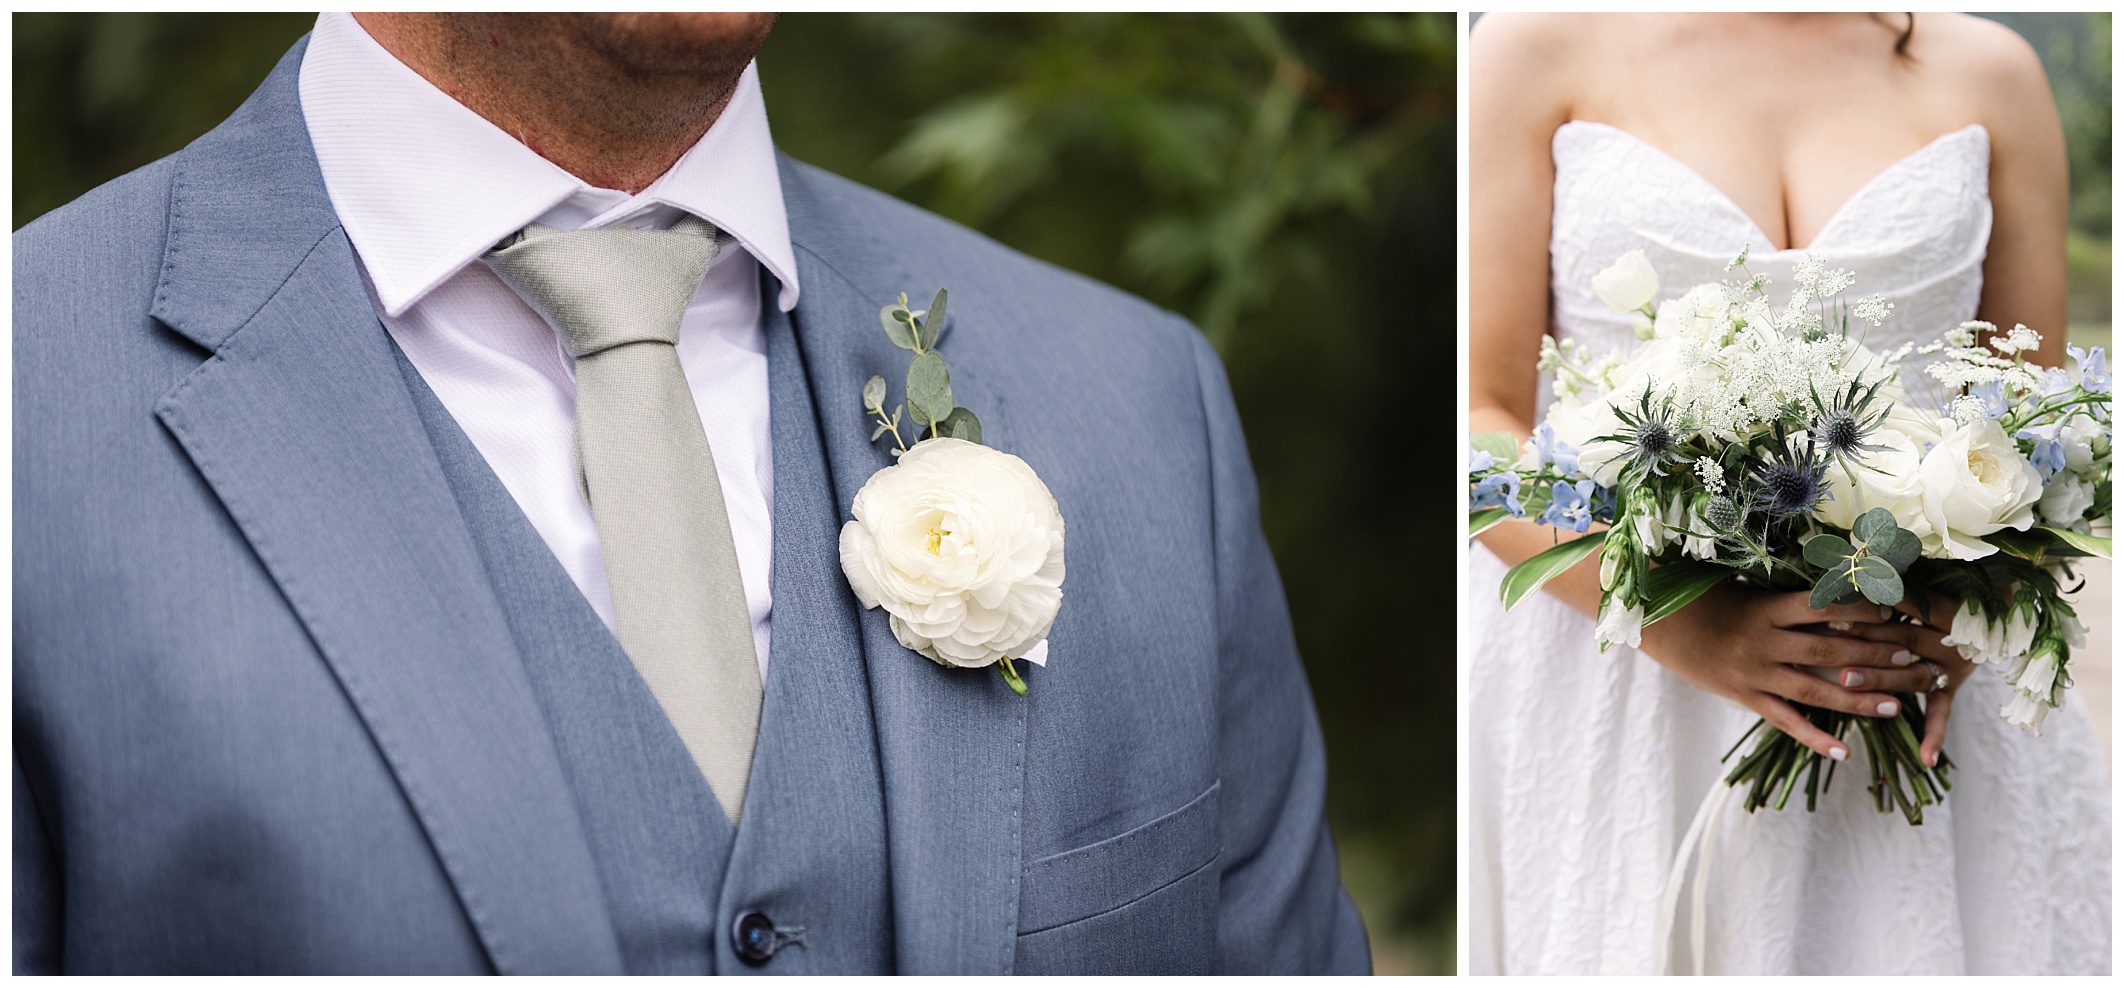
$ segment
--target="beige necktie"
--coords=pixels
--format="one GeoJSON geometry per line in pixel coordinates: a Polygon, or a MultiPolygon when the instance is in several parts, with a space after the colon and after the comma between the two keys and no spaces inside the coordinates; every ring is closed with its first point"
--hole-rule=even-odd
{"type": "Polygon", "coordinates": [[[578,476],[599,533],[620,641],[732,821],[739,819],[758,731],[763,690],[738,562],[712,453],[674,347],[686,307],[726,241],[708,223],[689,217],[668,231],[610,228],[563,232],[533,224],[486,255],[486,264],[563,335],[575,359],[578,476]]]}

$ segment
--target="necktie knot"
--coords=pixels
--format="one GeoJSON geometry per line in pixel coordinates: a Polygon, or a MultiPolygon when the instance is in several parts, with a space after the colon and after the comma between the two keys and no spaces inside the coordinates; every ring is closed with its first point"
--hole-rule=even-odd
{"type": "Polygon", "coordinates": [[[648,342],[675,345],[687,306],[727,240],[709,223],[689,216],[667,231],[606,227],[565,232],[533,223],[482,257],[493,271],[562,335],[577,360],[625,344],[648,342]]]}

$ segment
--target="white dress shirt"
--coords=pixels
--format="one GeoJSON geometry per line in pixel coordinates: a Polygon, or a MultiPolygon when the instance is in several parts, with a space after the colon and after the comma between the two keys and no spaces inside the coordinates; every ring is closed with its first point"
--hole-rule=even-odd
{"type": "Polygon", "coordinates": [[[491,246],[532,221],[564,230],[619,225],[667,227],[685,213],[702,217],[735,238],[744,250],[724,252],[685,312],[676,349],[712,448],[732,531],[763,678],[769,652],[772,539],[772,463],[766,347],[761,325],[760,265],[779,279],[778,306],[793,309],[799,292],[775,157],[755,69],[749,65],[719,120],[667,173],[637,195],[595,188],[553,164],[427,82],[377,44],[348,13],[320,14],[300,70],[300,101],[329,196],[352,244],[384,326],[481,454],[608,628],[613,621],[609,587],[593,517],[579,494],[573,457],[574,393],[572,362],[559,335],[477,259],[491,246]]]}

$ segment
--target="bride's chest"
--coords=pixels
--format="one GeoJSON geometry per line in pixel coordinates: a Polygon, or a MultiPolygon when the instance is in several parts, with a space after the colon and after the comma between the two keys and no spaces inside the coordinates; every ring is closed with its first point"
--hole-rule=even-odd
{"type": "Polygon", "coordinates": [[[1860,183],[1799,249],[1780,249],[1752,215],[1716,184],[1656,146],[1613,126],[1576,120],[1559,128],[1552,143],[1555,171],[1550,237],[1552,315],[1558,331],[1571,336],[1597,335],[1605,328],[1627,334],[1625,318],[1608,312],[1591,290],[1591,277],[1628,251],[1642,250],[1659,274],[1665,297],[1697,284],[1735,277],[1726,266],[1744,246],[1750,251],[1750,273],[1768,274],[1774,285],[1807,253],[1858,274],[1864,294],[1885,294],[1928,333],[1938,333],[1936,320],[1972,310],[1991,223],[1988,133],[1975,125],[1939,137],[1860,183]]]}

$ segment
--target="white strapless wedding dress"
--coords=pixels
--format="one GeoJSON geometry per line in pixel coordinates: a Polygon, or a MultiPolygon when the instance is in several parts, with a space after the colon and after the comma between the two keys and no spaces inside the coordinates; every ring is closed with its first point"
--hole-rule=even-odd
{"type": "MultiPolygon", "coordinates": [[[[2024,736],[1996,715],[2009,690],[1988,670],[1963,687],[1949,733],[1954,791],[1918,828],[1875,811],[1865,791],[1862,748],[1815,811],[1745,812],[1732,805],[1716,819],[1716,852],[1706,873],[1704,969],[1711,973],[1964,974],[2108,973],[2110,966],[2110,824],[2108,760],[2077,694],[2048,720],[2043,738],[2024,736]]],[[[1646,974],[1659,969],[1658,930],[1670,865],[1727,749],[1755,720],[1754,714],[1688,685],[1630,648],[1595,651],[1591,620],[1542,593],[1506,614],[1496,601],[1503,564],[1477,543],[1470,564],[1469,970],[1482,974],[1646,974]]],[[[1700,175],[1627,131],[1576,121],[1556,131],[1551,268],[1552,332],[1602,351],[1635,342],[1625,322],[1594,296],[1589,279],[1627,250],[1644,250],[1669,294],[1727,276],[1722,267],[1744,242],[1778,300],[1802,251],[1775,251],[1750,217],[1700,175]]],[[[1988,133],[1977,125],[1945,135],[1900,161],[1856,192],[1805,250],[1858,274],[1857,294],[1884,293],[1895,305],[1892,318],[1867,341],[1877,349],[1933,337],[1974,315],[1991,221],[1988,133]]],[[[1675,971],[1690,970],[1686,910],[1668,957],[1675,971]]]]}

